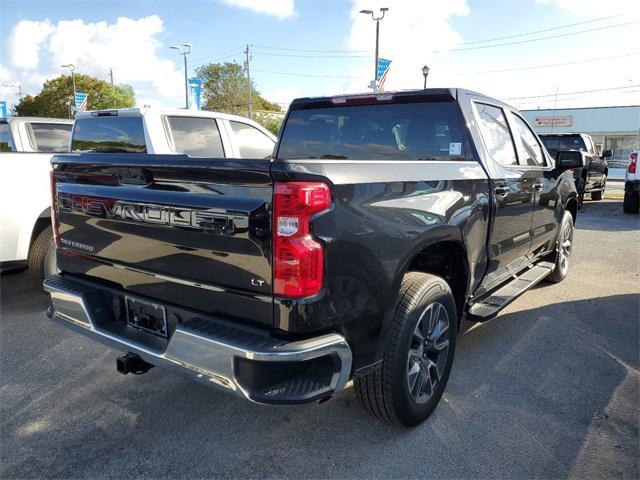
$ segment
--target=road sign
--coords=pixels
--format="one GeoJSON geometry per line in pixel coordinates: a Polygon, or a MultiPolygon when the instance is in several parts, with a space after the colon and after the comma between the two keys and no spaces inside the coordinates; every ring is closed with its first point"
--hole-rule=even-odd
{"type": "Polygon", "coordinates": [[[75,97],[75,101],[76,111],[78,112],[82,112],[87,110],[87,104],[88,94],[83,92],[76,92],[75,97]]]}
{"type": "Polygon", "coordinates": [[[193,78],[188,80],[189,88],[189,108],[195,110],[200,110],[201,106],[201,79],[193,78]]]}
{"type": "Polygon", "coordinates": [[[0,101],[0,119],[5,119],[7,116],[7,105],[6,101],[0,101]]]}

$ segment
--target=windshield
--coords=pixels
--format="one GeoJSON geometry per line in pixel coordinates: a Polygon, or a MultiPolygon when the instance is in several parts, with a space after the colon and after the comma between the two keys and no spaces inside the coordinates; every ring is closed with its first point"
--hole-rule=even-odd
{"type": "Polygon", "coordinates": [[[587,148],[584,141],[580,135],[571,136],[567,135],[561,136],[543,136],[540,137],[548,152],[553,156],[555,156],[555,152],[562,150],[579,150],[587,153],[587,148]]]}
{"type": "Polygon", "coordinates": [[[346,106],[292,110],[289,114],[282,136],[277,157],[287,159],[311,159],[315,158],[365,160],[472,160],[472,154],[463,119],[456,102],[426,102],[346,106]]]}
{"type": "Polygon", "coordinates": [[[104,116],[102,117],[90,117],[77,119],[73,130],[71,151],[76,152],[111,152],[146,153],[146,148],[142,116],[104,116]]]}

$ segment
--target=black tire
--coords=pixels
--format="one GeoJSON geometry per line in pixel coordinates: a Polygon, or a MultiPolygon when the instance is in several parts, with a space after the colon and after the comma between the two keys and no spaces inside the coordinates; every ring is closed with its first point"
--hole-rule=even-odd
{"type": "Polygon", "coordinates": [[[602,200],[603,196],[604,189],[600,190],[591,192],[591,199],[594,201],[598,201],[602,200]]]}
{"type": "Polygon", "coordinates": [[[418,272],[409,272],[403,278],[394,317],[387,333],[387,340],[382,363],[373,371],[354,380],[354,387],[361,404],[367,412],[381,419],[408,427],[415,426],[426,420],[436,407],[444,392],[452,366],[455,351],[458,323],[455,301],[449,286],[441,277],[418,272]],[[446,321],[448,328],[444,327],[446,321]]]}
{"type": "Polygon", "coordinates": [[[56,273],[55,250],[55,246],[51,227],[47,227],[37,235],[30,248],[28,259],[29,274],[37,284],[41,285],[45,277],[56,273]]]}
{"type": "Polygon", "coordinates": [[[559,232],[556,247],[556,256],[554,269],[550,276],[546,279],[554,283],[558,283],[565,279],[569,272],[570,260],[573,242],[574,221],[570,212],[565,211],[563,217],[559,232]]]}
{"type": "Polygon", "coordinates": [[[584,192],[586,183],[585,179],[581,177],[576,187],[578,196],[578,209],[581,209],[583,205],[584,201],[584,192]]]}
{"type": "Polygon", "coordinates": [[[637,192],[629,191],[625,191],[623,203],[623,212],[630,214],[638,214],[640,209],[640,192],[636,191],[637,192]]]}

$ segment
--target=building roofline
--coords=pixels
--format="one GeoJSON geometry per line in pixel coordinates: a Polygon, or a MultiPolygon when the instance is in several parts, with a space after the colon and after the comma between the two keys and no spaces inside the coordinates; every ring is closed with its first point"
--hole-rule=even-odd
{"type": "Polygon", "coordinates": [[[558,108],[528,109],[523,109],[519,112],[528,112],[551,111],[555,111],[578,110],[588,110],[601,109],[624,108],[640,108],[640,105],[623,105],[619,106],[608,106],[586,107],[580,107],[558,108]]]}

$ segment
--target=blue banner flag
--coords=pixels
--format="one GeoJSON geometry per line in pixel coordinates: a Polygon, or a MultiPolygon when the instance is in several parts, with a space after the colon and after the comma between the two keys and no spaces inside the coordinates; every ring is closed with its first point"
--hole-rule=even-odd
{"type": "Polygon", "coordinates": [[[375,80],[380,81],[386,73],[392,61],[387,59],[380,58],[378,59],[377,70],[377,76],[375,80]]]}
{"type": "Polygon", "coordinates": [[[76,92],[75,97],[75,102],[76,112],[82,112],[87,110],[87,104],[88,94],[83,92],[76,92]]]}
{"type": "Polygon", "coordinates": [[[4,119],[7,118],[7,105],[6,101],[0,101],[0,119],[4,119]]]}
{"type": "Polygon", "coordinates": [[[188,79],[189,91],[189,108],[195,110],[201,110],[201,80],[196,78],[188,79]]]}

